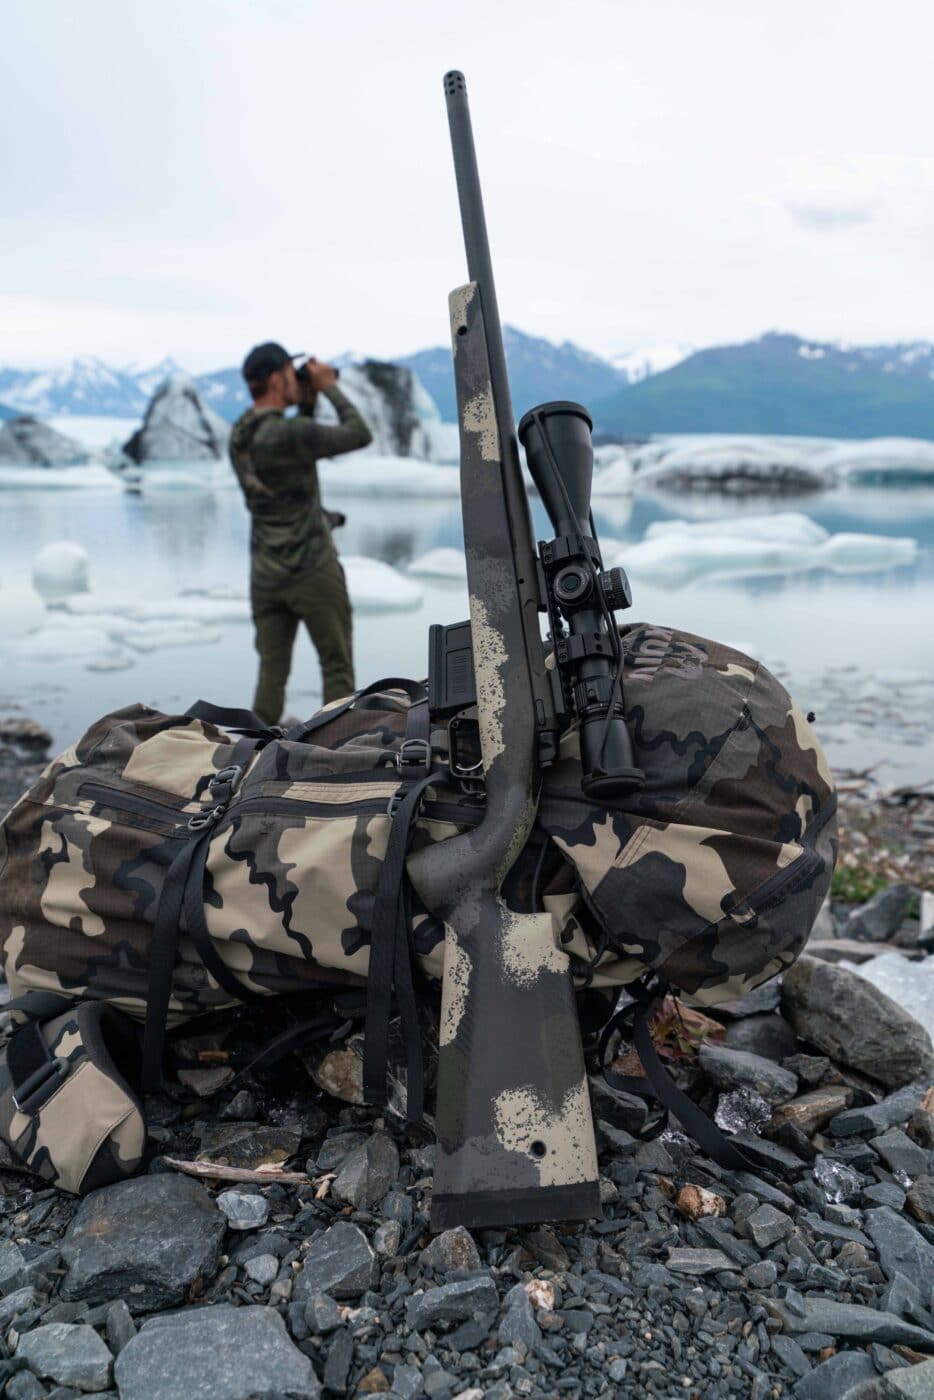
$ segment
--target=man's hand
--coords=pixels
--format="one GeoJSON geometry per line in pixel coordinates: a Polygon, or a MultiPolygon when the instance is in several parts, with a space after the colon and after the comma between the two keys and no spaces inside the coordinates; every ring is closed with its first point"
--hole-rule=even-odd
{"type": "Polygon", "coordinates": [[[332,387],[337,383],[338,373],[334,368],[324,362],[320,362],[312,357],[307,363],[307,367],[309,378],[312,388],[316,391],[322,391],[332,387]]]}

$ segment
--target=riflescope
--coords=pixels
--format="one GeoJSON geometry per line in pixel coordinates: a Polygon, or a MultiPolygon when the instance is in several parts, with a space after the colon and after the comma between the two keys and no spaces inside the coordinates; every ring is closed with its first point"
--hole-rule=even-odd
{"type": "Polygon", "coordinates": [[[622,687],[622,653],[613,613],[631,606],[631,595],[625,571],[618,567],[604,571],[599,545],[592,528],[590,506],[593,471],[592,420],[580,404],[563,401],[543,404],[524,414],[517,433],[526,453],[528,468],[555,531],[555,539],[537,544],[541,570],[540,591],[547,607],[559,676],[566,708],[577,715],[579,721],[584,793],[601,802],[618,798],[644,785],[644,774],[635,764],[630,737],[625,723],[622,687]]]}

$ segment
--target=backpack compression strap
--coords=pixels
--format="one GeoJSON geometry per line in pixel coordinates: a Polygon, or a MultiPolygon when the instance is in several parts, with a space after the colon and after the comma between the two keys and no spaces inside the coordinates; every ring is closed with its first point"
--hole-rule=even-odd
{"type": "MultiPolygon", "coordinates": [[[[659,986],[650,989],[646,980],[633,983],[624,989],[635,999],[614,1014],[604,1027],[599,1044],[599,1056],[605,1079],[610,1085],[644,1096],[655,1098],[679,1120],[685,1130],[711,1159],[727,1170],[761,1172],[761,1168],[722,1132],[708,1115],[679,1088],[664,1066],[654,1044],[649,1023],[660,1005],[666,989],[659,986]],[[630,1025],[633,1042],[651,1089],[636,1077],[617,1075],[606,1070],[606,1053],[612,1033],[630,1025]]],[[[645,1136],[654,1137],[665,1127],[667,1113],[658,1125],[645,1136]]]]}

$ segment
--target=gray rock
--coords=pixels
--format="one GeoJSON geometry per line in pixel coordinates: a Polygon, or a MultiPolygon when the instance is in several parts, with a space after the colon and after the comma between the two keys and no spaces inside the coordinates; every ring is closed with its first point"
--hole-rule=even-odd
{"type": "Polygon", "coordinates": [[[897,932],[905,917],[913,892],[909,885],[897,883],[880,890],[863,905],[851,911],[844,927],[844,936],[863,940],[885,942],[897,932]]]}
{"type": "Polygon", "coordinates": [[[22,1277],[25,1261],[23,1254],[16,1244],[8,1240],[0,1240],[0,1292],[6,1294],[19,1290],[23,1285],[22,1277]]]}
{"type": "Polygon", "coordinates": [[[779,1333],[771,1339],[771,1351],[786,1368],[798,1377],[804,1377],[811,1371],[812,1367],[800,1345],[792,1338],[779,1333]]]}
{"type": "Polygon", "coordinates": [[[356,1148],[366,1143],[368,1134],[355,1130],[337,1134],[324,1140],[318,1152],[315,1162],[315,1169],[321,1173],[339,1170],[350,1153],[356,1148]]]}
{"type": "MultiPolygon", "coordinates": [[[[5,1400],[45,1400],[49,1393],[40,1381],[31,1371],[23,1369],[11,1377],[4,1392],[5,1400]]],[[[72,1391],[64,1391],[69,1396],[77,1393],[72,1391]]]]}
{"type": "Polygon", "coordinates": [[[903,1130],[893,1127],[884,1134],[872,1140],[870,1145],[893,1174],[903,1173],[912,1179],[926,1172],[928,1161],[928,1153],[911,1140],[903,1130]]]}
{"type": "Polygon", "coordinates": [[[28,1332],[20,1338],[15,1355],[24,1359],[37,1376],[85,1391],[97,1391],[107,1389],[111,1380],[113,1358],[108,1348],[92,1327],[83,1324],[51,1323],[28,1332]]]}
{"type": "Polygon", "coordinates": [[[530,1300],[522,1284],[516,1284],[506,1295],[503,1305],[504,1312],[497,1330],[500,1343],[524,1348],[525,1352],[533,1352],[541,1345],[542,1337],[541,1329],[536,1321],[530,1300]]]}
{"type": "Polygon", "coordinates": [[[224,1120],[237,1122],[255,1120],[258,1110],[256,1099],[252,1092],[246,1089],[240,1089],[221,1111],[219,1116],[224,1120]]]}
{"type": "Polygon", "coordinates": [[[412,1400],[421,1392],[423,1379],[421,1371],[417,1367],[410,1365],[397,1365],[394,1370],[392,1385],[392,1394],[399,1396],[401,1400],[412,1400]]]}
{"type": "Polygon", "coordinates": [[[911,1319],[919,1325],[934,1330],[934,1319],[926,1308],[919,1288],[901,1273],[895,1272],[884,1290],[878,1303],[881,1310],[911,1319]]]}
{"type": "Polygon", "coordinates": [[[889,1372],[881,1379],[881,1394],[883,1400],[934,1400],[934,1359],[907,1368],[889,1372]]]}
{"type": "Polygon", "coordinates": [[[892,1182],[879,1182],[866,1188],[861,1194],[860,1201],[864,1208],[886,1205],[897,1211],[901,1211],[904,1207],[906,1199],[906,1191],[892,1182]]]}
{"type": "Polygon", "coordinates": [[[208,1124],[201,1133],[199,1158],[209,1161],[225,1161],[229,1166],[255,1169],[266,1164],[279,1164],[297,1153],[301,1140],[301,1133],[293,1128],[246,1122],[208,1124]]]}
{"type": "Polygon", "coordinates": [[[738,1000],[726,1004],[721,1008],[733,1017],[742,1018],[775,1011],[780,1003],[781,991],[781,978],[777,977],[764,982],[738,1000]]]}
{"type": "Polygon", "coordinates": [[[934,1224],[934,1177],[927,1175],[918,1177],[907,1194],[907,1203],[909,1211],[917,1220],[925,1224],[934,1224]]]}
{"type": "Polygon", "coordinates": [[[843,1137],[866,1132],[880,1133],[889,1127],[906,1121],[921,1102],[925,1092],[924,1084],[911,1084],[886,1097],[879,1103],[863,1107],[849,1109],[836,1115],[829,1124],[829,1130],[835,1137],[843,1137]]]}
{"type": "Polygon", "coordinates": [[[266,1223],[269,1213],[269,1203],[262,1195],[235,1189],[229,1189],[220,1193],[216,1199],[216,1204],[225,1216],[230,1228],[243,1231],[262,1227],[266,1223]]]}
{"type": "Polygon", "coordinates": [[[136,1335],[137,1329],[126,1302],[122,1299],[118,1299],[107,1309],[105,1325],[107,1342],[114,1356],[119,1355],[125,1345],[136,1335]]]}
{"type": "Polygon", "coordinates": [[[325,1335],[342,1325],[343,1319],[339,1308],[334,1299],[325,1294],[320,1294],[312,1297],[306,1302],[304,1310],[305,1320],[311,1332],[325,1335]]]}
{"type": "Polygon", "coordinates": [[[293,1297],[303,1303],[318,1294],[326,1293],[336,1298],[357,1297],[375,1284],[379,1272],[374,1253],[360,1227],[339,1220],[326,1231],[314,1237],[306,1254],[302,1271],[297,1275],[293,1297]]]}
{"type": "Polygon", "coordinates": [[[449,1324],[464,1321],[478,1313],[493,1315],[498,1309],[499,1301],[495,1285],[489,1276],[477,1276],[412,1295],[406,1302],[406,1317],[410,1325],[419,1331],[435,1327],[439,1324],[449,1324]]]}
{"type": "Polygon", "coordinates": [[[704,1071],[718,1088],[725,1091],[748,1088],[774,1106],[795,1097],[798,1086],[795,1076],[768,1059],[744,1051],[704,1044],[700,1051],[700,1062],[704,1071]]]}
{"type": "Polygon", "coordinates": [[[794,1400],[845,1400],[853,1388],[864,1381],[875,1379],[877,1373],[869,1357],[863,1351],[844,1351],[833,1356],[812,1370],[793,1386],[794,1400]]]}
{"type": "Polygon", "coordinates": [[[355,1148],[348,1154],[331,1186],[331,1195],[356,1207],[372,1206],[381,1201],[395,1184],[399,1173],[399,1156],[395,1143],[383,1133],[374,1133],[365,1143],[355,1148]]]}
{"type": "Polygon", "coordinates": [[[220,1304],[155,1317],[145,1322],[137,1335],[125,1346],[116,1361],[115,1375],[121,1400],[235,1400],[272,1390],[310,1398],[319,1396],[320,1387],[309,1359],[291,1342],[279,1313],[269,1307],[220,1304]]]}
{"type": "Polygon", "coordinates": [[[772,1062],[780,1062],[795,1053],[797,1042],[794,1032],[785,1019],[777,1013],[765,1013],[746,1017],[728,1025],[724,1039],[724,1047],[753,1054],[772,1062]]]}
{"type": "Polygon", "coordinates": [[[745,1223],[745,1229],[750,1234],[758,1248],[763,1249],[787,1238],[794,1231],[794,1222],[789,1215],[769,1204],[762,1204],[749,1216],[745,1223]]]}
{"type": "Polygon", "coordinates": [[[264,1287],[268,1287],[277,1277],[279,1270],[279,1262],[274,1254],[260,1254],[247,1261],[244,1267],[247,1277],[254,1282],[264,1287]]]}
{"type": "Polygon", "coordinates": [[[901,1273],[921,1291],[923,1297],[930,1288],[930,1282],[934,1275],[934,1247],[908,1221],[888,1207],[883,1206],[866,1212],[865,1228],[876,1247],[883,1270],[890,1279],[897,1273],[901,1273]]]}
{"type": "Polygon", "coordinates": [[[338,1395],[345,1395],[348,1376],[353,1361],[354,1349],[354,1338],[349,1329],[343,1328],[336,1333],[330,1346],[324,1370],[323,1381],[325,1388],[338,1395]]]}
{"type": "Polygon", "coordinates": [[[372,1244],[377,1254],[383,1257],[393,1257],[396,1253],[402,1240],[402,1226],[398,1221],[389,1220],[383,1222],[374,1232],[372,1239],[372,1244]]]}
{"type": "Polygon", "coordinates": [[[827,1057],[797,1053],[785,1058],[782,1062],[782,1067],[795,1074],[801,1083],[809,1088],[816,1088],[821,1085],[831,1069],[831,1063],[827,1057]]]}
{"type": "Polygon", "coordinates": [[[214,1277],[226,1221],[202,1186],[188,1177],[164,1174],[124,1181],[93,1192],[83,1200],[65,1235],[61,1252],[67,1271],[61,1290],[62,1298],[93,1303],[124,1297],[132,1311],[148,1311],[182,1302],[193,1279],[214,1277]]]}
{"type": "Polygon", "coordinates": [[[436,1235],[418,1257],[422,1268],[430,1268],[439,1272],[449,1272],[455,1269],[476,1270],[481,1267],[480,1255],[474,1240],[466,1228],[459,1226],[436,1235]]]}
{"type": "Polygon", "coordinates": [[[783,982],[783,1011],[799,1036],[837,1060],[894,1089],[934,1071],[934,1051],[930,1039],[919,1023],[864,978],[837,965],[819,961],[804,955],[785,974],[783,982]]]}
{"type": "Polygon", "coordinates": [[[778,1274],[777,1265],[771,1260],[765,1260],[748,1266],[745,1270],[745,1274],[748,1281],[754,1288],[769,1288],[776,1282],[778,1274]]]}
{"type": "Polygon", "coordinates": [[[733,1262],[722,1250],[698,1248],[677,1248],[669,1247],[666,1267],[673,1272],[697,1276],[733,1269],[733,1262]]]}
{"type": "Polygon", "coordinates": [[[4,1331],[17,1317],[39,1307],[45,1300],[43,1295],[32,1286],[27,1285],[8,1294],[0,1300],[0,1331],[4,1331]]]}
{"type": "Polygon", "coordinates": [[[878,1342],[888,1345],[907,1345],[927,1351],[934,1349],[934,1336],[926,1330],[910,1324],[893,1314],[885,1313],[863,1305],[842,1303],[830,1298],[816,1296],[812,1294],[803,1299],[803,1316],[790,1307],[787,1301],[769,1300],[767,1308],[781,1318],[785,1331],[794,1334],[814,1332],[825,1333],[834,1338],[843,1337],[862,1342],[878,1342]]]}

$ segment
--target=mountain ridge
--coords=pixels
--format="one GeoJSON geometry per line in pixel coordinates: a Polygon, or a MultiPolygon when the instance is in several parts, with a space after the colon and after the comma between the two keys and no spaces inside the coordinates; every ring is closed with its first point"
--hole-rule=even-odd
{"type": "MultiPolygon", "coordinates": [[[[685,346],[654,345],[606,359],[567,340],[556,344],[506,325],[504,335],[516,418],[534,404],[554,398],[580,399],[592,413],[596,431],[605,436],[703,432],[779,434],[838,437],[910,436],[934,439],[934,343],[919,340],[869,346],[809,340],[786,331],[771,331],[752,340],[692,350],[685,346]]],[[[141,418],[160,383],[171,373],[185,373],[173,359],[116,368],[93,356],[84,356],[59,369],[34,370],[0,367],[0,418],[26,413],[47,417],[73,414],[141,418]]],[[[412,370],[449,423],[456,417],[452,360],[448,347],[432,347],[391,361],[412,370]]],[[[238,367],[228,367],[191,377],[208,405],[232,422],[249,402],[238,367]]]]}

